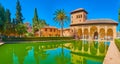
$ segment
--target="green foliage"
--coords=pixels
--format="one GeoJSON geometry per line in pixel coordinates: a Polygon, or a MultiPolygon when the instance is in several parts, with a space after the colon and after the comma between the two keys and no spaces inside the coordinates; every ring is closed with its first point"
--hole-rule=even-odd
{"type": "Polygon", "coordinates": [[[22,35],[26,33],[27,33],[27,27],[23,24],[21,23],[17,25],[16,28],[17,33],[21,36],[22,35]]]}
{"type": "Polygon", "coordinates": [[[45,20],[39,19],[37,12],[37,8],[35,8],[34,15],[33,20],[32,18],[33,24],[33,31],[34,33],[40,29],[45,26],[47,26],[47,24],[45,20]]]}
{"type": "Polygon", "coordinates": [[[118,20],[120,24],[120,10],[119,8],[118,15],[118,20]]]}
{"type": "Polygon", "coordinates": [[[56,10],[54,14],[54,18],[53,19],[60,24],[61,28],[62,31],[60,32],[62,32],[61,35],[62,37],[63,35],[63,28],[64,24],[68,19],[68,17],[63,9],[58,9],[60,10],[56,10]]]}
{"type": "Polygon", "coordinates": [[[21,6],[19,0],[17,0],[16,7],[16,18],[17,24],[22,23],[23,23],[23,16],[21,12],[22,8],[21,10],[21,6]]]}
{"type": "Polygon", "coordinates": [[[104,42],[99,42],[99,51],[100,53],[104,53],[105,51],[105,46],[104,42]]]}
{"type": "Polygon", "coordinates": [[[5,14],[6,20],[4,24],[4,31],[5,35],[9,35],[11,32],[12,27],[11,20],[11,14],[9,10],[10,9],[6,9],[6,13],[5,14]]]}
{"type": "MultiPolygon", "coordinates": [[[[118,15],[118,21],[120,25],[120,10],[119,8],[118,15]]],[[[120,32],[120,27],[119,30],[120,32]]]]}
{"type": "Polygon", "coordinates": [[[10,38],[5,38],[2,40],[7,41],[43,41],[56,40],[70,40],[74,38],[72,37],[22,37],[20,38],[12,37],[10,38]]]}
{"type": "Polygon", "coordinates": [[[115,39],[115,43],[116,45],[120,52],[120,39],[115,39]]]}
{"type": "Polygon", "coordinates": [[[4,22],[6,18],[5,17],[5,11],[4,7],[0,4],[0,33],[3,33],[4,32],[4,28],[5,22],[4,22]]]}

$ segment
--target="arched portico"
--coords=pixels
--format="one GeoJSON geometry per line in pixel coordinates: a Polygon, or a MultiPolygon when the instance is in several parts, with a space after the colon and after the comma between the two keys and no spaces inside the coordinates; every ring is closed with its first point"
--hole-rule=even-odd
{"type": "Polygon", "coordinates": [[[89,28],[85,28],[83,27],[78,29],[77,31],[77,35],[79,39],[95,39],[106,40],[107,39],[112,40],[113,38],[113,31],[112,27],[111,27],[107,29],[98,27],[99,26],[90,26],[89,28]]]}

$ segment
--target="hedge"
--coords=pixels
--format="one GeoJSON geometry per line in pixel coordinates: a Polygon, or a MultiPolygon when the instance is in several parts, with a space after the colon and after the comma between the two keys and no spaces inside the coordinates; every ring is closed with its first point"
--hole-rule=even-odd
{"type": "Polygon", "coordinates": [[[120,39],[115,39],[115,43],[119,50],[120,52],[120,39]]]}
{"type": "Polygon", "coordinates": [[[70,40],[74,38],[72,37],[24,37],[20,38],[20,37],[15,38],[17,37],[13,37],[11,38],[3,38],[3,41],[42,41],[55,40],[70,40]]]}

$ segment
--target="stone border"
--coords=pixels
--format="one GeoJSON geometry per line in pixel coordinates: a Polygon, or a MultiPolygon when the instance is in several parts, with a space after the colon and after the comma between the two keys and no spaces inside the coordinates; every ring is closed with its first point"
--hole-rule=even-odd
{"type": "Polygon", "coordinates": [[[107,53],[104,59],[103,64],[120,64],[120,53],[117,47],[116,46],[114,41],[112,41],[111,40],[110,45],[108,49],[107,53]]]}

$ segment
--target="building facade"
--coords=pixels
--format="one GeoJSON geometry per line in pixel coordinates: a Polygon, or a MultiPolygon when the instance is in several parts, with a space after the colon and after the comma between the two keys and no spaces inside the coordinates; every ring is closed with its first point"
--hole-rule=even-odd
{"type": "Polygon", "coordinates": [[[48,26],[46,26],[40,29],[40,33],[41,35],[39,36],[44,37],[56,37],[60,36],[60,30],[54,27],[48,26]]]}
{"type": "Polygon", "coordinates": [[[87,16],[88,12],[81,8],[79,9],[77,9],[71,12],[71,21],[70,28],[72,32],[73,35],[80,39],[111,39],[116,38],[116,27],[118,24],[118,23],[112,20],[108,19],[99,19],[87,20],[87,16]]]}

